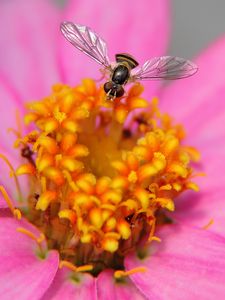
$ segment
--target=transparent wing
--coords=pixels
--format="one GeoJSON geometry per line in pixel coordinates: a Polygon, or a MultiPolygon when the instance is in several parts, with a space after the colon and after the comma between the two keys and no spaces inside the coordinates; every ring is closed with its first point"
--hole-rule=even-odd
{"type": "Polygon", "coordinates": [[[107,47],[105,41],[100,38],[96,33],[92,31],[89,27],[76,24],[75,24],[71,22],[63,22],[60,26],[61,31],[65,38],[74,46],[78,49],[86,54],[99,63],[107,67],[110,65],[109,59],[107,53],[107,47]]]}
{"type": "Polygon", "coordinates": [[[170,56],[165,56],[161,57],[156,57],[152,59],[145,62],[143,66],[140,67],[133,70],[130,77],[134,80],[149,80],[160,79],[173,80],[188,77],[196,73],[198,69],[196,65],[190,61],[186,60],[182,58],[170,56]]]}

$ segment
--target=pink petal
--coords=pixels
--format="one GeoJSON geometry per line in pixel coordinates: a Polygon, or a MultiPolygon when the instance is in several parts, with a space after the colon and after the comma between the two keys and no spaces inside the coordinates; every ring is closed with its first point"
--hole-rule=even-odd
{"type": "Polygon", "coordinates": [[[223,121],[225,116],[224,110],[225,106],[224,98],[225,84],[224,76],[225,62],[224,52],[225,50],[225,37],[223,37],[214,43],[198,57],[195,61],[199,68],[199,72],[190,78],[176,81],[164,90],[160,99],[163,108],[174,116],[177,120],[182,121],[188,129],[191,135],[198,140],[202,137],[203,130],[204,128],[204,135],[214,138],[214,134],[218,135],[218,132],[224,134],[224,128],[221,121],[213,130],[212,127],[217,118],[223,116],[223,121]],[[212,130],[207,134],[209,127],[212,130]]]}
{"type": "Polygon", "coordinates": [[[44,259],[39,258],[37,254],[37,247],[34,241],[27,236],[15,230],[19,227],[23,227],[33,232],[39,237],[40,234],[35,228],[25,221],[18,221],[12,218],[5,216],[1,213],[0,240],[0,299],[4,300],[21,299],[25,300],[36,299],[40,299],[40,298],[48,288],[53,280],[58,268],[59,259],[57,251],[49,251],[46,258],[44,259]]]}
{"type": "Polygon", "coordinates": [[[59,81],[59,75],[57,67],[57,60],[55,48],[56,43],[56,39],[59,33],[59,16],[58,12],[54,6],[49,4],[49,1],[41,0],[16,0],[12,1],[1,1],[0,6],[0,28],[1,26],[0,47],[1,51],[0,56],[0,71],[12,84],[18,90],[24,101],[46,95],[49,91],[52,84],[59,81]]]}
{"type": "Polygon", "coordinates": [[[181,223],[185,222],[185,224],[194,225],[202,228],[210,224],[208,230],[225,236],[225,212],[224,208],[225,198],[225,193],[216,192],[208,193],[204,191],[197,194],[197,195],[192,192],[189,193],[177,201],[175,213],[171,214],[171,218],[181,223]],[[213,222],[211,225],[211,221],[213,222]]]}
{"type": "Polygon", "coordinates": [[[141,260],[134,254],[129,255],[125,260],[125,265],[127,270],[144,265],[148,270],[144,273],[136,273],[130,277],[139,290],[149,299],[153,300],[168,299],[191,300],[200,299],[204,300],[221,299],[225,299],[225,239],[217,235],[211,233],[207,231],[189,227],[176,225],[169,225],[161,228],[157,234],[162,239],[162,243],[153,242],[149,248],[149,253],[147,258],[141,260]]]}
{"type": "Polygon", "coordinates": [[[115,299],[122,300],[131,300],[129,299],[142,300],[146,298],[138,291],[138,290],[134,285],[129,279],[130,278],[124,278],[120,280],[122,281],[116,281],[113,275],[113,271],[108,270],[100,273],[100,274],[97,278],[97,289],[98,299],[111,300],[117,300],[115,299]]]}
{"type": "MultiPolygon", "coordinates": [[[[114,60],[115,53],[126,52],[131,53],[141,64],[153,56],[158,56],[165,52],[169,35],[169,0],[163,0],[153,1],[153,0],[133,1],[129,4],[125,1],[116,0],[112,2],[101,0],[96,1],[80,0],[70,0],[70,4],[67,8],[62,20],[69,20],[75,23],[86,25],[90,27],[104,39],[107,43],[111,60],[114,60]]],[[[61,40],[61,52],[62,72],[64,73],[65,81],[71,84],[80,80],[85,77],[100,78],[101,76],[98,70],[100,66],[73,47],[62,37],[61,40]]],[[[157,83],[151,83],[150,87],[151,91],[155,90],[157,83]]]]}
{"type": "Polygon", "coordinates": [[[224,154],[219,152],[224,150],[220,149],[218,149],[218,153],[214,152],[206,146],[207,147],[203,150],[202,161],[202,166],[201,171],[205,172],[206,176],[194,178],[196,182],[200,185],[200,192],[196,193],[192,192],[187,192],[181,197],[177,198],[175,212],[171,214],[171,217],[176,220],[201,227],[206,226],[212,219],[214,223],[210,225],[209,230],[221,234],[225,236],[225,212],[224,208],[225,198],[225,190],[224,185],[225,179],[223,163],[224,165],[224,154]]]}
{"type": "Polygon", "coordinates": [[[56,276],[52,284],[41,300],[52,300],[50,299],[59,300],[63,299],[66,300],[75,299],[84,300],[93,299],[93,300],[97,299],[96,296],[96,291],[95,280],[90,274],[73,273],[64,268],[57,272],[56,276]]]}

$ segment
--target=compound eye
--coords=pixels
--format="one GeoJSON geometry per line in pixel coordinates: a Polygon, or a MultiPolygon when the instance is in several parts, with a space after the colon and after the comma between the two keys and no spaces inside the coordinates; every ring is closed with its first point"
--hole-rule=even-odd
{"type": "Polygon", "coordinates": [[[124,90],[122,86],[121,85],[117,85],[116,93],[116,97],[122,97],[124,94],[124,90]]]}
{"type": "Polygon", "coordinates": [[[111,82],[106,82],[104,85],[104,91],[107,93],[111,90],[113,89],[113,83],[111,82]]]}

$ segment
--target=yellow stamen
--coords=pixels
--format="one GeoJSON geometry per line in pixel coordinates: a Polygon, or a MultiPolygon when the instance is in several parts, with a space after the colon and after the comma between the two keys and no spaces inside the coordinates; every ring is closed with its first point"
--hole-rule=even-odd
{"type": "Polygon", "coordinates": [[[75,183],[72,179],[72,178],[69,172],[65,170],[63,170],[63,174],[68,182],[71,188],[74,192],[78,191],[78,188],[75,183]]]}
{"type": "Polygon", "coordinates": [[[69,209],[63,209],[65,210],[61,210],[58,214],[60,219],[61,218],[65,218],[69,220],[70,220],[70,221],[72,224],[75,223],[76,219],[76,215],[75,212],[69,209]]]}
{"type": "Polygon", "coordinates": [[[57,196],[57,193],[54,191],[45,191],[45,192],[41,194],[36,205],[36,209],[39,210],[45,211],[47,209],[51,202],[55,200],[57,196]]]}
{"type": "Polygon", "coordinates": [[[151,223],[151,228],[148,239],[148,242],[152,242],[150,241],[155,240],[154,234],[156,225],[156,219],[154,218],[151,223]]]}
{"type": "Polygon", "coordinates": [[[149,241],[149,242],[154,241],[161,242],[161,239],[160,238],[156,236],[152,236],[150,240],[149,241]]]}
{"type": "Polygon", "coordinates": [[[20,220],[22,216],[20,210],[14,207],[14,206],[11,199],[10,198],[8,194],[3,186],[0,186],[0,190],[8,206],[15,218],[18,218],[16,219],[20,220]]]}
{"type": "Polygon", "coordinates": [[[118,270],[114,272],[114,276],[116,279],[120,279],[120,278],[129,276],[134,274],[137,273],[141,272],[142,273],[147,271],[147,268],[143,267],[136,267],[138,268],[134,268],[128,271],[118,270]]]}
{"type": "Polygon", "coordinates": [[[14,179],[18,195],[19,201],[22,201],[22,195],[20,185],[15,171],[13,167],[7,158],[2,154],[0,154],[0,158],[2,158],[4,162],[8,165],[9,168],[14,179]]]}
{"type": "Polygon", "coordinates": [[[69,269],[74,272],[87,272],[93,270],[93,265],[86,265],[80,266],[78,267],[74,265],[68,261],[63,260],[61,261],[60,262],[59,267],[60,269],[64,267],[68,268],[69,269]]]}
{"type": "Polygon", "coordinates": [[[44,234],[42,232],[39,237],[36,237],[31,231],[26,229],[22,227],[18,227],[16,230],[21,233],[26,235],[30,238],[36,242],[39,248],[41,253],[43,253],[44,252],[42,244],[45,240],[46,239],[44,234]]]}
{"type": "Polygon", "coordinates": [[[119,245],[118,240],[108,237],[110,238],[105,238],[102,243],[102,245],[103,249],[107,251],[112,253],[116,251],[117,250],[119,245]]]}
{"type": "Polygon", "coordinates": [[[27,163],[29,164],[24,164],[19,167],[16,171],[17,176],[18,175],[22,175],[27,174],[34,175],[36,171],[35,166],[34,168],[33,164],[27,163]]]}

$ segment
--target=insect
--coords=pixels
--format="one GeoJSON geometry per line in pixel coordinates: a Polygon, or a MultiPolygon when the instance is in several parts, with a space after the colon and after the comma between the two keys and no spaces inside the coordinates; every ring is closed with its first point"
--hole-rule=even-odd
{"type": "Polygon", "coordinates": [[[104,67],[104,72],[109,74],[109,80],[104,85],[104,91],[106,92],[108,100],[113,100],[124,95],[125,92],[124,87],[127,83],[144,80],[155,80],[160,79],[173,80],[188,77],[196,73],[198,69],[196,65],[190,61],[182,58],[171,56],[167,56],[155,57],[146,61],[143,65],[138,67],[139,63],[130,54],[124,53],[115,54],[116,61],[115,63],[111,63],[108,57],[107,50],[107,46],[104,40],[99,37],[93,30],[86,26],[75,24],[71,22],[63,22],[60,26],[61,31],[64,36],[72,45],[96,61],[104,67]]]}

